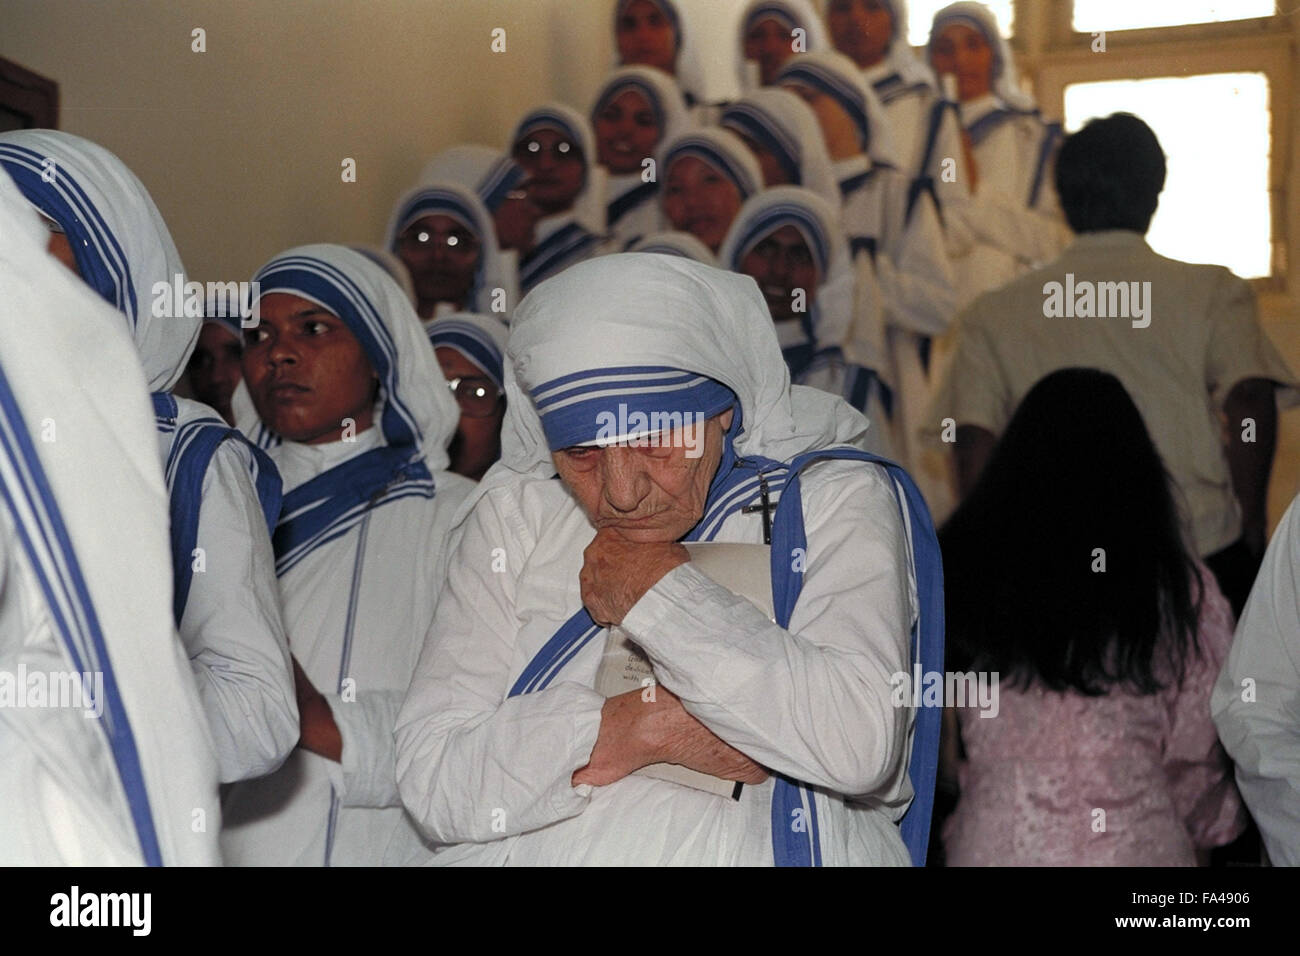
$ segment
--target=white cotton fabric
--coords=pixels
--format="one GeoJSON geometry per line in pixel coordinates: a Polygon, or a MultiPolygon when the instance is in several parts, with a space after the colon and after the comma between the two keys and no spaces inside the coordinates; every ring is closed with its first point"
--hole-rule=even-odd
{"type": "MultiPolygon", "coordinates": [[[[166,498],[145,378],[121,316],[45,252],[46,233],[6,174],[0,172],[0,345],[6,375],[64,521],[96,613],[139,754],[163,863],[175,865],[218,864],[217,764],[207,723],[172,621],[166,498]],[[52,426],[56,440],[41,440],[52,426]]],[[[96,720],[83,717],[80,709],[0,707],[0,859],[11,865],[139,865],[144,859],[105,736],[96,720]]],[[[0,506],[0,670],[65,671],[71,666],[7,510],[0,506]]]]}
{"type": "MultiPolygon", "coordinates": [[[[660,365],[684,368],[722,381],[738,395],[746,426],[736,440],[736,452],[786,460],[801,451],[864,438],[865,419],[836,397],[790,384],[765,304],[752,280],[671,256],[626,254],[586,262],[545,283],[522,304],[511,332],[503,456],[480,484],[423,656],[398,722],[397,770],[403,800],[431,838],[457,845],[440,852],[434,863],[771,865],[771,781],[746,789],[739,803],[635,775],[607,787],[570,786],[571,774],[587,763],[599,725],[602,700],[591,688],[605,641],[597,634],[546,691],[506,699],[511,685],[534,654],[581,604],[578,575],[593,529],[562,483],[551,479],[554,467],[528,389],[567,374],[609,366],[660,365]],[[493,573],[494,555],[506,571],[493,573]]],[[[899,513],[890,483],[877,468],[840,462],[805,473],[804,498],[811,569],[788,632],[771,623],[763,612],[684,565],[667,575],[629,612],[622,625],[647,651],[663,684],[712,730],[762,763],[823,787],[816,799],[825,863],[908,863],[895,823],[911,795],[906,774],[910,715],[889,705],[887,675],[905,668],[915,597],[899,513]]],[[[717,540],[762,542],[757,515],[735,514],[724,523],[717,540]]]]}
{"type": "Polygon", "coordinates": [[[558,229],[573,221],[592,234],[603,235],[606,227],[607,173],[598,162],[594,135],[589,120],[578,111],[564,103],[552,101],[527,112],[514,127],[508,142],[508,149],[512,149],[522,130],[531,124],[538,113],[543,111],[559,114],[571,128],[566,133],[571,132],[577,136],[586,167],[586,176],[583,187],[569,210],[540,219],[536,229],[536,238],[539,242],[558,229]]]}
{"type": "Polygon", "coordinates": [[[458,144],[439,152],[423,168],[419,181],[426,184],[451,182],[473,190],[486,205],[486,195],[490,193],[508,168],[514,165],[513,160],[498,149],[480,144],[458,144]]]}
{"type": "Polygon", "coordinates": [[[119,243],[135,294],[135,307],[128,325],[145,369],[150,391],[169,391],[178,380],[198,339],[202,317],[181,315],[161,317],[152,315],[153,286],[160,281],[172,287],[176,276],[184,277],[185,271],[178,252],[163,219],[145,187],[117,156],[98,144],[72,134],[53,130],[20,130],[0,133],[0,145],[11,144],[31,149],[55,161],[56,165],[69,171],[119,243]]]}
{"type": "Polygon", "coordinates": [[[934,40],[951,24],[963,24],[981,33],[992,48],[994,60],[992,89],[1001,100],[1013,108],[1021,110],[1034,110],[1036,105],[1032,97],[1027,94],[1021,86],[1010,45],[1002,35],[992,11],[982,4],[968,0],[960,0],[941,9],[934,16],[927,51],[928,56],[932,51],[934,40]]]}
{"type": "MultiPolygon", "coordinates": [[[[452,515],[473,485],[448,471],[446,448],[460,417],[421,324],[401,289],[379,268],[359,254],[340,246],[314,245],[283,253],[317,257],[344,271],[376,309],[396,346],[396,376],[400,397],[419,430],[418,449],[434,478],[437,496],[396,498],[374,508],[367,519],[311,552],[278,579],[291,650],[315,688],[326,697],[343,739],[341,764],[297,748],[274,775],[232,787],[225,802],[227,825],[221,842],[228,861],[235,865],[357,865],[404,864],[423,860],[429,853],[398,802],[393,767],[393,725],[441,586],[451,548],[452,515]],[[348,663],[342,663],[345,633],[355,634],[348,663]]],[[[286,441],[269,450],[284,479],[286,493],[326,471],[385,443],[381,425],[386,393],[382,388],[371,427],[349,440],[310,445],[286,441]]]]}
{"type": "Polygon", "coordinates": [[[1295,702],[1300,692],[1300,641],[1296,625],[1300,618],[1300,504],[1292,503],[1274,533],[1241,618],[1230,653],[1213,691],[1211,705],[1219,736],[1236,766],[1236,782],[1259,828],[1272,865],[1300,866],[1300,723],[1296,721],[1295,702]]]}
{"type": "MultiPolygon", "coordinates": [[[[252,452],[233,438],[222,443],[213,454],[203,478],[196,545],[203,553],[203,570],[194,572],[179,629],[216,743],[222,782],[268,773],[284,759],[297,739],[298,721],[285,636],[274,584],[274,562],[264,517],[251,476],[252,452]]],[[[0,140],[49,154],[78,185],[120,244],[139,304],[132,318],[135,344],[153,392],[170,388],[183,373],[202,325],[202,317],[153,314],[151,286],[154,281],[185,282],[184,271],[169,233],[145,187],[115,155],[88,140],[52,131],[22,131],[0,135],[0,140]]],[[[204,420],[227,427],[214,410],[196,401],[178,397],[176,427],[156,430],[157,451],[164,467],[187,426],[204,420]]]]}

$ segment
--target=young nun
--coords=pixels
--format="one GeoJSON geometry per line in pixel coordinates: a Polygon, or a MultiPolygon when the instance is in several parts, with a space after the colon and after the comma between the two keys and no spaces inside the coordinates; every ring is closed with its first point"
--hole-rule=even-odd
{"type": "MultiPolygon", "coordinates": [[[[0,859],[8,866],[66,866],[217,865],[218,765],[207,723],[172,617],[166,495],[146,381],[123,317],[46,252],[51,235],[6,173],[0,169],[0,543],[0,672],[8,683],[0,695],[0,859]]],[[[50,917],[58,925],[60,911],[57,901],[50,917]]]]}
{"type": "Polygon", "coordinates": [[[915,57],[908,40],[908,13],[906,0],[824,0],[826,21],[834,48],[850,58],[881,102],[895,139],[898,166],[909,184],[909,204],[913,206],[928,193],[943,215],[945,226],[951,225],[945,211],[951,205],[960,208],[969,198],[970,186],[959,122],[953,104],[928,68],[915,57]],[[944,176],[944,163],[951,158],[953,175],[944,176]]]}
{"type": "Polygon", "coordinates": [[[414,863],[428,854],[396,798],[392,742],[393,724],[445,573],[451,515],[472,484],[448,472],[445,446],[457,424],[456,407],[417,317],[396,283],[366,258],[342,246],[314,245],[287,250],[259,270],[261,323],[247,335],[243,373],[264,426],[282,440],[271,452],[285,479],[284,514],[274,533],[276,573],[290,639],[303,729],[298,747],[275,774],[233,787],[226,798],[223,853],[235,865],[365,865],[414,863]]]}
{"type": "Polygon", "coordinates": [[[278,767],[295,744],[298,726],[285,633],[272,575],[273,559],[268,531],[279,511],[280,480],[272,463],[205,405],[169,394],[182,374],[199,335],[202,307],[190,310],[166,294],[185,281],[183,266],[166,226],[144,186],[117,157],[99,145],[57,130],[23,130],[0,134],[0,161],[29,201],[60,228],[55,251],[99,296],[116,308],[131,331],[147,377],[156,418],[158,449],[168,486],[172,557],[173,613],[214,738],[223,783],[262,775],[278,767]]]}
{"type": "Polygon", "coordinates": [[[715,255],[743,203],[763,187],[763,175],[757,160],[740,138],[725,130],[706,127],[678,137],[664,144],[658,166],[665,183],[660,200],[666,226],[695,235],[715,255]]]}
{"type": "Polygon", "coordinates": [[[684,100],[699,123],[710,122],[711,107],[702,101],[700,89],[701,83],[696,57],[685,40],[680,11],[674,0],[617,0],[614,11],[614,33],[617,66],[645,66],[657,69],[671,76],[680,88],[684,100]]]}
{"type": "Polygon", "coordinates": [[[494,222],[497,242],[507,263],[507,271],[511,273],[516,269],[514,250],[530,242],[534,223],[541,215],[522,186],[526,178],[525,170],[509,156],[494,148],[478,144],[460,144],[443,150],[427,163],[421,174],[420,183],[434,185],[450,182],[469,188],[477,194],[494,222]]]}
{"type": "Polygon", "coordinates": [[[745,202],[718,256],[726,268],[754,277],[767,304],[792,381],[837,395],[865,414],[871,424],[865,448],[874,453],[891,458],[894,446],[888,414],[893,392],[880,376],[887,366],[879,297],[869,298],[874,285],[865,256],[854,263],[839,223],[837,210],[809,190],[787,185],[768,189],[745,202]]]}
{"type": "Polygon", "coordinates": [[[660,143],[673,139],[692,124],[679,89],[670,76],[652,67],[622,67],[610,75],[598,93],[591,111],[591,122],[597,148],[597,160],[608,173],[608,201],[605,225],[610,235],[605,249],[612,252],[622,251],[635,240],[657,229],[659,224],[658,177],[645,178],[647,160],[653,161],[660,143]]]}
{"type": "Polygon", "coordinates": [[[956,2],[935,14],[928,49],[930,61],[938,75],[955,77],[963,132],[968,141],[972,200],[965,210],[965,224],[975,238],[975,251],[957,260],[963,303],[1056,256],[1072,240],[1054,188],[1054,160],[1062,138],[1060,124],[1043,122],[1032,98],[1020,88],[1010,46],[1001,35],[991,11],[980,3],[956,2]]]}
{"type": "Polygon", "coordinates": [[[495,316],[469,313],[452,313],[436,319],[426,325],[426,331],[439,365],[459,406],[459,423],[448,450],[451,471],[475,481],[479,481],[500,455],[500,432],[505,410],[504,393],[503,358],[508,332],[506,324],[495,316]]]}
{"type": "Polygon", "coordinates": [[[913,710],[891,706],[890,675],[909,666],[909,631],[935,637],[940,627],[937,546],[905,474],[866,462],[848,444],[861,439],[868,423],[839,398],[790,384],[765,302],[751,279],[666,255],[621,254],[581,263],[527,297],[511,326],[502,460],[478,487],[396,734],[402,799],[431,838],[454,845],[436,855],[435,863],[535,865],[906,865],[910,859],[896,822],[908,806],[913,710]],[[715,582],[693,564],[681,540],[747,544],[761,555],[760,588],[779,596],[774,617],[715,582]],[[642,647],[654,670],[656,686],[606,698],[594,688],[609,628],[616,626],[642,647]],[[745,785],[722,796],[634,772],[665,758],[745,785]],[[639,443],[638,416],[657,422],[670,409],[693,416],[695,439],[654,429],[660,444],[639,443]],[[632,411],[610,431],[603,413],[621,403],[632,411]],[[826,461],[799,472],[812,452],[859,459],[826,461]],[[807,572],[790,566],[795,541],[807,556],[807,572]],[[493,573],[490,554],[503,548],[505,573],[493,573]]]}
{"type": "Polygon", "coordinates": [[[597,152],[590,124],[575,110],[557,102],[533,109],[520,120],[510,138],[512,157],[525,171],[527,177],[523,187],[541,217],[534,222],[530,239],[518,249],[519,291],[524,294],[542,280],[597,253],[606,231],[606,173],[597,162],[597,152]]]}
{"type": "Polygon", "coordinates": [[[816,115],[808,104],[786,88],[772,87],[756,89],[724,108],[718,126],[739,136],[758,160],[763,173],[765,187],[792,185],[807,188],[838,209],[842,199],[838,181],[816,115]]]}
{"type": "Polygon", "coordinates": [[[385,246],[398,256],[410,273],[419,317],[429,320],[441,311],[508,311],[515,304],[516,286],[512,260],[499,251],[492,220],[476,193],[464,186],[450,182],[421,184],[404,195],[396,205],[387,230],[385,246]]]}
{"type": "MultiPolygon", "coordinates": [[[[804,97],[819,118],[843,193],[842,220],[854,252],[865,249],[872,258],[885,305],[886,339],[896,396],[895,418],[900,454],[908,467],[916,469],[920,452],[916,433],[929,396],[928,360],[931,337],[941,334],[951,321],[956,300],[956,291],[936,207],[931,197],[923,196],[909,214],[907,178],[895,167],[891,143],[879,103],[849,59],[838,52],[794,56],[781,70],[777,82],[804,97]]],[[[923,484],[928,497],[936,491],[923,484]]]]}
{"type": "Polygon", "coordinates": [[[739,15],[738,28],[739,45],[737,58],[741,91],[748,92],[773,83],[780,66],[797,52],[815,52],[828,48],[821,19],[809,0],[751,0],[739,15]]]}

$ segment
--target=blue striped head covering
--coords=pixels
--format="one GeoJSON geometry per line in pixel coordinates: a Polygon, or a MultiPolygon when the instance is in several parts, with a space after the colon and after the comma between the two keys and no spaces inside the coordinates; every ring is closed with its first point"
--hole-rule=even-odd
{"type": "Polygon", "coordinates": [[[180,303],[173,303],[168,316],[154,316],[155,283],[173,288],[177,275],[185,283],[184,267],[164,220],[143,184],[114,153],[88,140],[56,130],[19,130],[0,133],[0,163],[28,201],[62,228],[71,246],[80,276],[97,294],[126,317],[152,391],[170,390],[182,374],[199,334],[201,322],[199,316],[186,316],[180,303]]]}
{"type": "Polygon", "coordinates": [[[562,107],[558,104],[549,104],[530,111],[520,120],[510,138],[511,147],[529,134],[545,129],[558,132],[574,143],[581,152],[585,164],[594,160],[594,153],[591,132],[588,122],[567,107],[562,107]]]}
{"type": "Polygon", "coordinates": [[[790,90],[774,86],[754,89],[728,106],[719,120],[719,125],[726,129],[745,135],[776,156],[787,173],[789,184],[808,188],[834,204],[843,202],[838,179],[828,153],[820,125],[811,107],[790,90]]]}
{"type": "Polygon", "coordinates": [[[991,88],[1005,103],[1019,110],[1032,110],[1036,108],[1034,100],[1020,85],[1009,43],[1002,35],[994,14],[985,5],[969,0],[960,0],[941,9],[934,15],[927,47],[927,60],[932,56],[935,42],[947,27],[957,24],[967,27],[982,35],[992,52],[991,88]]]}
{"type": "Polygon", "coordinates": [[[427,163],[420,177],[420,181],[431,185],[453,183],[473,190],[490,213],[495,213],[510,192],[520,187],[525,177],[524,170],[509,156],[494,148],[478,144],[460,144],[443,150],[427,163]]]}
{"type": "Polygon", "coordinates": [[[365,256],[340,245],[310,245],[292,249],[270,260],[255,276],[261,296],[284,292],[315,302],[341,319],[359,342],[380,381],[380,394],[375,419],[387,446],[409,449],[409,458],[426,458],[431,469],[446,468],[445,446],[460,418],[414,311],[398,284],[365,256]]]}
{"type": "Polygon", "coordinates": [[[504,390],[504,354],[508,331],[505,323],[495,316],[472,313],[458,312],[437,317],[425,325],[429,341],[434,348],[444,347],[453,349],[482,370],[500,390],[504,390]]]}
{"type": "Polygon", "coordinates": [[[788,183],[802,186],[801,151],[799,142],[756,103],[742,99],[731,104],[725,109],[719,120],[719,126],[744,135],[757,142],[768,152],[774,155],[781,167],[788,183]]]}
{"type": "Polygon", "coordinates": [[[673,77],[654,67],[635,65],[620,67],[612,72],[601,87],[590,113],[593,125],[596,117],[610,101],[628,90],[633,90],[645,97],[653,112],[659,132],[659,144],[674,137],[691,125],[689,111],[680,89],[673,77]]]}
{"type": "Polygon", "coordinates": [[[801,198],[786,200],[766,205],[759,213],[743,220],[738,215],[737,226],[741,227],[734,237],[728,236],[728,257],[724,260],[729,268],[738,271],[741,260],[760,242],[774,232],[786,226],[792,226],[800,233],[812,254],[820,277],[828,276],[831,264],[831,237],[824,222],[807,202],[801,198]]]}
{"type": "Polygon", "coordinates": [[[869,152],[873,131],[868,110],[866,87],[854,63],[842,54],[826,51],[818,54],[804,54],[793,57],[781,68],[776,81],[779,85],[802,84],[830,96],[849,114],[858,130],[862,152],[869,152]]]}
{"type": "Polygon", "coordinates": [[[667,143],[663,150],[659,167],[665,177],[674,161],[687,156],[699,159],[720,172],[735,185],[744,200],[761,189],[763,185],[761,169],[752,154],[742,141],[731,132],[714,128],[706,128],[682,135],[667,143]]]}
{"type": "Polygon", "coordinates": [[[463,225],[479,239],[480,254],[468,300],[470,308],[478,308],[480,295],[490,284],[493,277],[501,272],[498,266],[499,255],[495,227],[486,209],[475,193],[470,188],[447,182],[419,186],[405,194],[396,205],[387,230],[385,247],[396,255],[402,232],[415,222],[427,216],[438,215],[450,217],[463,225]]]}

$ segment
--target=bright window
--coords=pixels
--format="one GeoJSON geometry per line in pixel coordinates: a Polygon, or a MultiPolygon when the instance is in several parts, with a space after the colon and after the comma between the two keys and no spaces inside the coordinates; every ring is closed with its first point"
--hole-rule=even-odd
{"type": "Polygon", "coordinates": [[[1126,111],[1142,118],[1155,131],[1168,161],[1166,184],[1148,236],[1152,248],[1164,255],[1186,261],[1223,264],[1244,278],[1268,276],[1271,271],[1269,190],[1269,91],[1266,76],[1258,73],[1223,73],[1184,77],[1169,77],[1074,84],[1064,89],[1065,124],[1068,131],[1077,130],[1090,118],[1126,111]]]}
{"type": "Polygon", "coordinates": [[[1274,12],[1274,0],[1139,0],[1073,0],[1073,26],[1076,31],[1089,33],[1101,31],[1173,26],[1272,16],[1274,12]]]}
{"type": "MultiPolygon", "coordinates": [[[[915,47],[925,47],[928,43],[934,14],[950,4],[951,0],[912,0],[908,5],[909,17],[909,42],[915,47]]],[[[1003,37],[1011,38],[1014,25],[1013,0],[986,0],[985,5],[993,12],[1003,37]]]]}

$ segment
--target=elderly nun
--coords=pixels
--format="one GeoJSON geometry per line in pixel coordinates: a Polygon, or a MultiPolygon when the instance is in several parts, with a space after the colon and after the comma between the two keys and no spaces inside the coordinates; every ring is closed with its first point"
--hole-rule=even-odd
{"type": "Polygon", "coordinates": [[[441,311],[508,312],[516,303],[516,280],[513,254],[503,254],[499,247],[493,221],[476,191],[455,181],[425,182],[403,195],[396,204],[386,232],[385,246],[399,258],[409,272],[419,317],[429,320],[441,311]]]}
{"type": "Polygon", "coordinates": [[[218,862],[217,763],[202,706],[172,620],[166,494],[145,378],[121,315],[46,253],[50,234],[7,174],[0,169],[0,517],[0,678],[0,838],[0,859],[8,866],[212,865],[218,862]]]}
{"type": "Polygon", "coordinates": [[[190,312],[168,292],[184,282],[184,270],[169,232],[145,187],[114,154],[92,142],[59,131],[25,130],[0,134],[0,162],[30,202],[59,229],[54,248],[87,284],[118,311],[131,332],[151,390],[161,458],[168,486],[172,557],[173,615],[188,656],[216,745],[223,783],[260,775],[276,769],[293,747],[298,725],[284,629],[272,576],[273,558],[267,529],[279,512],[280,479],[270,461],[205,405],[169,394],[185,368],[200,333],[202,305],[190,312]]]}
{"type": "Polygon", "coordinates": [[[606,234],[606,171],[598,162],[595,139],[589,122],[577,111],[562,103],[549,103],[528,112],[520,120],[509,139],[512,158],[526,171],[523,187],[538,216],[525,243],[517,248],[520,291],[526,293],[544,279],[596,254],[606,234]]]}
{"type": "MultiPolygon", "coordinates": [[[[891,678],[908,670],[914,637],[941,655],[941,589],[933,531],[906,474],[854,448],[868,424],[835,396],[791,384],[764,300],[752,280],[673,256],[624,253],[584,263],[543,285],[523,302],[510,332],[503,459],[480,485],[398,726],[397,768],[402,799],[428,836],[447,845],[434,862],[493,864],[907,864],[910,854],[897,824],[914,792],[908,775],[914,713],[893,704],[891,678]],[[721,562],[754,577],[717,584],[684,543],[723,549],[721,562]],[[648,676],[613,694],[636,658],[648,676]],[[704,777],[688,787],[661,778],[687,770],[704,777]]],[[[918,796],[932,786],[918,773],[918,796]]]]}
{"type": "Polygon", "coordinates": [[[623,251],[635,240],[655,230],[659,224],[657,197],[659,185],[658,176],[647,176],[647,160],[652,165],[660,143],[673,139],[692,124],[680,91],[670,76],[652,67],[632,66],[614,70],[598,92],[590,114],[598,161],[608,174],[608,199],[606,223],[609,234],[608,251],[623,251]]]}
{"type": "Polygon", "coordinates": [[[439,365],[459,406],[459,423],[448,450],[451,471],[475,481],[479,480],[500,456],[500,435],[504,414],[504,355],[508,330],[504,322],[494,316],[469,313],[451,313],[426,324],[425,328],[439,365]]]}
{"type": "Polygon", "coordinates": [[[865,446],[871,452],[891,458],[894,445],[888,413],[892,403],[892,390],[882,375],[888,376],[879,289],[868,257],[851,258],[836,209],[808,190],[787,185],[763,191],[743,206],[719,255],[725,267],[754,278],[768,306],[792,382],[821,389],[844,399],[867,416],[871,425],[865,446]]]}
{"type": "Polygon", "coordinates": [[[285,480],[284,510],[274,534],[276,571],[292,653],[303,730],[299,745],[276,774],[232,788],[227,800],[223,853],[235,865],[365,865],[414,863],[428,854],[398,801],[393,768],[393,724],[444,576],[452,514],[473,485],[447,471],[446,445],[456,425],[455,406],[418,319],[397,284],[366,258],[342,246],[314,245],[288,250],[259,270],[261,324],[248,336],[244,357],[245,380],[264,427],[281,441],[270,450],[285,480]]]}

